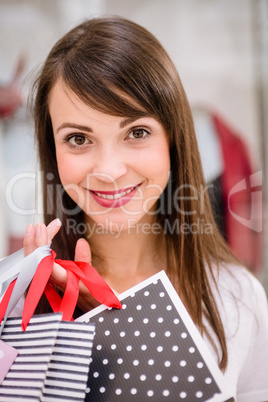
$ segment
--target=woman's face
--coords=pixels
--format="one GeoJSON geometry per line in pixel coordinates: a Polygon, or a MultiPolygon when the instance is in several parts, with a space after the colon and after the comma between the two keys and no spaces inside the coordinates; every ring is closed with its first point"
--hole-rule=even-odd
{"type": "Polygon", "coordinates": [[[133,118],[112,116],[93,109],[84,103],[59,80],[52,89],[49,98],[49,108],[54,134],[59,175],[63,186],[68,194],[83,210],[89,218],[90,223],[94,222],[107,230],[117,232],[132,227],[140,221],[152,222],[156,213],[156,203],[167,184],[170,170],[170,162],[168,138],[163,126],[154,118],[150,117],[133,118]]]}

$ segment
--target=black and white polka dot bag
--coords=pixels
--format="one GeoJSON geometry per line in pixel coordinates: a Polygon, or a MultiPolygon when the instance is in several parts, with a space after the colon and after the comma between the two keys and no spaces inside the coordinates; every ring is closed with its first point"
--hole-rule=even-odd
{"type": "Polygon", "coordinates": [[[96,331],[94,341],[85,401],[106,402],[136,400],[142,402],[147,401],[186,401],[191,402],[206,401],[221,402],[233,399],[229,394],[224,379],[201,336],[165,273],[161,272],[120,295],[119,298],[122,304],[122,310],[108,308],[102,305],[79,318],[78,321],[82,321],[95,323],[96,331]]]}

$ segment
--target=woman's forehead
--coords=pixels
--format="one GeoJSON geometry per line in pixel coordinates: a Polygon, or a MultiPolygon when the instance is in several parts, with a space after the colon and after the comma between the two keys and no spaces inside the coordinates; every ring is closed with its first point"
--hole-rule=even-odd
{"type": "Polygon", "coordinates": [[[60,76],[53,85],[48,95],[48,107],[51,108],[53,98],[63,96],[71,102],[75,106],[78,102],[79,105],[83,104],[87,107],[115,116],[134,118],[145,117],[143,116],[152,117],[158,119],[158,116],[148,111],[135,99],[134,99],[128,94],[112,85],[107,82],[107,88],[122,102],[123,106],[119,112],[115,104],[108,99],[109,97],[103,99],[103,102],[97,101],[86,87],[82,91],[77,87],[77,91],[60,76]],[[109,103],[111,103],[110,109],[109,107],[109,103]]]}

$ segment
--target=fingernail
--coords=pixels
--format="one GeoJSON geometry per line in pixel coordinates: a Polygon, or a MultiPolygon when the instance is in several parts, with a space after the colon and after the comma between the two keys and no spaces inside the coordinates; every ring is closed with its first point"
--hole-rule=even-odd
{"type": "Polygon", "coordinates": [[[32,226],[32,224],[28,224],[26,228],[25,235],[27,236],[31,234],[33,224],[32,226]]]}
{"type": "Polygon", "coordinates": [[[41,230],[41,226],[42,225],[38,224],[36,226],[36,235],[37,237],[40,236],[41,230]]]}
{"type": "Polygon", "coordinates": [[[54,227],[58,226],[57,227],[61,226],[61,222],[60,219],[57,218],[55,219],[47,225],[49,226],[47,227],[54,227]]]}

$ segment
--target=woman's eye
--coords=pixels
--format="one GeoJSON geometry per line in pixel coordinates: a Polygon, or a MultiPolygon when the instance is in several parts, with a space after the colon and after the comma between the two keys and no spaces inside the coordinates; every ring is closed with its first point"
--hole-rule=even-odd
{"type": "Polygon", "coordinates": [[[84,145],[88,143],[88,140],[82,135],[80,135],[76,134],[78,135],[73,135],[68,138],[67,140],[69,144],[75,147],[83,146],[84,145]]]}
{"type": "Polygon", "coordinates": [[[139,129],[132,130],[129,135],[129,138],[132,139],[136,140],[145,139],[149,134],[150,133],[146,130],[142,128],[137,128],[139,129]]]}

